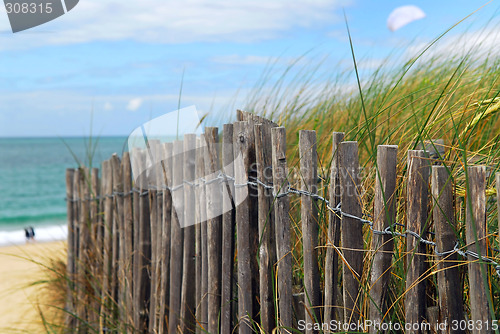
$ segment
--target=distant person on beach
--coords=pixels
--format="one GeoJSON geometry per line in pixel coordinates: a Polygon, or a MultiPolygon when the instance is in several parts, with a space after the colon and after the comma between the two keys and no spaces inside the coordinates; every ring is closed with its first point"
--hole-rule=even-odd
{"type": "Polygon", "coordinates": [[[32,242],[36,241],[35,240],[35,232],[33,227],[31,225],[28,229],[29,233],[29,237],[32,242]]]}
{"type": "Polygon", "coordinates": [[[28,228],[24,228],[26,240],[26,243],[29,243],[30,239],[30,235],[31,235],[29,230],[28,228]]]}

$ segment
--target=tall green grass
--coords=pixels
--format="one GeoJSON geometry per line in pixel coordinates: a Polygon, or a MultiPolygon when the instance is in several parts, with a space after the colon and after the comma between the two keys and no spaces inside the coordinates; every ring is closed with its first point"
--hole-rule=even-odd
{"type": "MultiPolygon", "coordinates": [[[[397,58],[387,58],[375,70],[359,72],[356,60],[355,41],[351,44],[353,71],[338,71],[328,68],[326,61],[304,65],[293,64],[277,76],[272,65],[247,100],[246,110],[266,117],[287,128],[287,154],[290,168],[299,168],[298,140],[300,130],[317,130],[319,166],[322,170],[323,185],[322,194],[327,196],[328,172],[332,158],[331,135],[333,131],[346,132],[345,139],[358,141],[362,176],[362,206],[365,214],[372,214],[376,169],[377,146],[384,144],[398,145],[397,223],[405,225],[406,191],[404,186],[407,177],[406,164],[407,152],[435,139],[445,139],[446,153],[435,160],[450,167],[456,192],[457,208],[457,236],[461,247],[465,246],[465,222],[467,182],[466,167],[472,165],[488,165],[487,207],[488,243],[491,248],[498,247],[498,226],[494,178],[495,173],[500,171],[500,60],[493,50],[485,49],[480,40],[467,42],[472,48],[445,52],[440,51],[441,45],[446,45],[447,31],[413,55],[407,53],[397,58]]],[[[385,319],[404,323],[405,266],[403,258],[406,251],[405,240],[396,237],[391,280],[390,298],[394,303],[385,319]]],[[[291,215],[293,230],[294,281],[300,291],[302,277],[300,199],[294,198],[291,215]]],[[[363,316],[368,320],[370,270],[371,264],[370,252],[366,252],[361,292],[363,316]]],[[[429,304],[437,304],[437,276],[436,259],[429,255],[429,270],[426,274],[429,284],[427,291],[429,304]]],[[[492,305],[496,318],[500,317],[500,281],[491,267],[487,284],[493,296],[492,305]]],[[[328,219],[328,211],[319,203],[319,245],[326,245],[328,219]]],[[[464,303],[468,304],[467,260],[462,258],[460,270],[464,303]]],[[[365,227],[365,249],[370,249],[371,235],[369,229],[365,227]]],[[[319,264],[323,272],[325,247],[319,249],[319,264]]],[[[433,230],[431,215],[427,225],[433,230]]],[[[497,253],[489,254],[498,260],[497,253]]]]}

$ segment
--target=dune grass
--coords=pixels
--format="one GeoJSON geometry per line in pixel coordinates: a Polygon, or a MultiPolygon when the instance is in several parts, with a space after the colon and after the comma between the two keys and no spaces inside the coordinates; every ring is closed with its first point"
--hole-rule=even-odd
{"type": "MultiPolygon", "coordinates": [[[[415,55],[406,55],[398,59],[388,58],[376,69],[359,74],[353,44],[351,46],[354,70],[325,75],[325,63],[300,66],[293,64],[275,79],[272,66],[263,78],[270,82],[261,82],[249,97],[246,110],[272,119],[287,130],[287,154],[290,167],[299,169],[298,139],[300,130],[317,130],[319,165],[322,169],[323,187],[320,192],[326,196],[332,154],[331,137],[333,131],[345,132],[345,140],[358,140],[362,178],[362,205],[364,214],[372,214],[376,169],[377,146],[385,144],[398,145],[397,223],[405,225],[406,199],[406,159],[408,150],[415,149],[426,142],[443,139],[446,147],[446,153],[437,157],[438,162],[447,165],[452,172],[456,199],[457,236],[461,247],[465,246],[465,229],[466,195],[468,187],[467,165],[484,165],[488,166],[487,209],[488,243],[492,249],[498,245],[498,220],[495,193],[495,173],[500,171],[500,60],[496,54],[479,47],[482,42],[470,43],[475,47],[456,54],[435,52],[445,35],[443,34],[415,55]],[[329,76],[335,79],[324,79],[329,76]]],[[[406,271],[402,257],[406,253],[405,239],[395,238],[390,294],[393,304],[386,319],[404,323],[404,300],[406,271]]],[[[300,282],[302,277],[300,210],[300,198],[294,198],[291,215],[293,227],[294,282],[300,282]]],[[[490,266],[487,285],[492,293],[492,319],[500,317],[500,281],[490,266]]],[[[361,285],[363,318],[368,319],[369,296],[366,292],[369,287],[371,260],[367,252],[361,285]]],[[[430,304],[437,303],[437,269],[426,272],[428,283],[427,294],[430,304]]],[[[326,245],[328,218],[328,212],[320,203],[319,214],[319,245],[326,245]]],[[[464,302],[468,306],[467,260],[461,257],[460,272],[464,302]]],[[[366,249],[370,249],[371,231],[365,226],[364,240],[366,249]]],[[[320,270],[323,274],[325,249],[320,247],[320,270]]],[[[436,263],[436,259],[429,255],[430,268],[436,263]]],[[[493,251],[492,258],[498,258],[498,253],[493,251]]],[[[430,218],[428,224],[431,231],[433,227],[430,218]]]]}

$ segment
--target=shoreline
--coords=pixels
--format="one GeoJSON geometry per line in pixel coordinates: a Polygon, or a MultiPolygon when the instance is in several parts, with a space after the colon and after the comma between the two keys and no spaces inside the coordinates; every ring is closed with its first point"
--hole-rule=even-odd
{"type": "Polygon", "coordinates": [[[66,240],[59,241],[47,241],[49,242],[38,241],[33,243],[4,246],[0,246],[0,332],[5,333],[36,333],[45,332],[42,326],[41,319],[37,305],[39,303],[43,304],[45,298],[47,298],[43,285],[33,285],[33,283],[46,279],[42,266],[49,263],[49,259],[61,259],[65,261],[66,247],[66,240]]]}
{"type": "MultiPolygon", "coordinates": [[[[32,224],[29,226],[33,226],[35,230],[35,243],[43,243],[52,242],[63,241],[67,239],[68,230],[67,223],[61,221],[61,224],[54,224],[40,225],[32,224]]],[[[26,243],[26,240],[24,228],[16,228],[18,229],[0,230],[0,248],[5,247],[12,247],[17,246],[28,245],[32,243],[26,243]]]]}

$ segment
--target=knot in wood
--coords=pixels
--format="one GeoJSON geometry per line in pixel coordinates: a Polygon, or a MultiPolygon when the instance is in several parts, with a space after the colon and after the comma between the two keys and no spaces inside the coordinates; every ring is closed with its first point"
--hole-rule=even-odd
{"type": "Polygon", "coordinates": [[[243,133],[239,134],[239,139],[241,143],[244,143],[245,141],[245,137],[243,133]]]}

